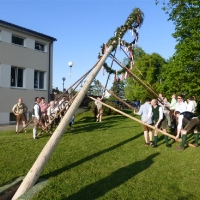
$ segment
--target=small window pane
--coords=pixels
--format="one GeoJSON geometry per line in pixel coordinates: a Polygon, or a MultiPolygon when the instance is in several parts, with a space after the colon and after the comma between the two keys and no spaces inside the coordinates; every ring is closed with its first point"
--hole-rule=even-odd
{"type": "Polygon", "coordinates": [[[39,89],[44,89],[44,72],[40,72],[39,77],[39,89]]]}
{"type": "Polygon", "coordinates": [[[11,87],[23,87],[23,69],[15,67],[11,67],[11,87]]]}
{"type": "Polygon", "coordinates": [[[13,86],[13,87],[17,85],[15,84],[16,82],[16,68],[12,67],[11,68],[11,86],[13,86]]]}
{"type": "Polygon", "coordinates": [[[44,44],[43,44],[36,42],[35,43],[35,49],[42,51],[44,51],[44,44]]]}
{"type": "Polygon", "coordinates": [[[23,69],[18,68],[18,78],[17,87],[23,87],[23,69]]]}
{"type": "Polygon", "coordinates": [[[36,70],[34,73],[34,88],[38,88],[38,72],[36,70]]]}
{"type": "Polygon", "coordinates": [[[37,71],[37,69],[34,73],[34,88],[37,89],[44,89],[44,76],[45,72],[37,71]]]}
{"type": "Polygon", "coordinates": [[[24,43],[24,39],[16,36],[12,36],[12,43],[20,45],[22,45],[23,47],[24,43]]]}

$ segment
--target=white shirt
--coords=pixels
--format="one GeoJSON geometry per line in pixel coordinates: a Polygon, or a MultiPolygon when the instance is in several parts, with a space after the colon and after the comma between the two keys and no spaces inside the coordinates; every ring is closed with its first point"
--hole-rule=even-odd
{"type": "Polygon", "coordinates": [[[37,118],[39,120],[40,119],[39,112],[40,107],[38,103],[35,103],[34,107],[33,107],[35,115],[31,115],[37,118]]]}
{"type": "Polygon", "coordinates": [[[184,102],[178,103],[180,102],[177,102],[175,107],[175,111],[179,111],[181,113],[187,111],[187,107],[185,103],[184,102]]]}
{"type": "Polygon", "coordinates": [[[182,127],[183,115],[179,115],[178,122],[178,126],[177,127],[179,130],[183,128],[182,127]]]}
{"type": "Polygon", "coordinates": [[[174,110],[177,102],[175,98],[172,98],[170,106],[170,110],[174,110]]]}
{"type": "MultiPolygon", "coordinates": [[[[62,100],[59,101],[59,108],[62,109],[64,108],[67,103],[66,101],[62,99],[62,100]]],[[[66,110],[68,107],[67,105],[66,110]]]]}
{"type": "Polygon", "coordinates": [[[53,108],[51,107],[50,106],[47,110],[47,115],[53,117],[55,117],[57,113],[59,110],[57,106],[53,108]]]}
{"type": "Polygon", "coordinates": [[[193,101],[189,101],[187,105],[187,111],[194,113],[195,109],[195,106],[193,101]]]}

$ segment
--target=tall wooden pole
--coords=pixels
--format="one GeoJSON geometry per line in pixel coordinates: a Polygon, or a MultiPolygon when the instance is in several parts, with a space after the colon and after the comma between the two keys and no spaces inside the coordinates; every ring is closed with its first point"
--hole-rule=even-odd
{"type": "Polygon", "coordinates": [[[54,132],[54,133],[50,139],[45,146],[33,165],[26,176],[18,189],[12,199],[12,200],[16,200],[18,198],[27,191],[35,184],[44,168],[50,157],[60,140],[62,135],[65,131],[72,117],[82,101],[88,90],[92,82],[100,70],[105,61],[111,52],[114,46],[110,46],[107,50],[107,51],[103,56],[89,77],[80,91],[73,103],[68,110],[68,111],[64,117],[59,125],[54,132]]]}

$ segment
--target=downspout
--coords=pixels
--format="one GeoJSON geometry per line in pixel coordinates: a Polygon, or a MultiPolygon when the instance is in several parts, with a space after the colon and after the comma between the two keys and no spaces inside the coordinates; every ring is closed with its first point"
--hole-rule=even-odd
{"type": "Polygon", "coordinates": [[[51,74],[51,47],[53,42],[52,40],[49,44],[49,67],[48,80],[48,102],[50,102],[50,92],[51,88],[50,88],[51,74]]]}

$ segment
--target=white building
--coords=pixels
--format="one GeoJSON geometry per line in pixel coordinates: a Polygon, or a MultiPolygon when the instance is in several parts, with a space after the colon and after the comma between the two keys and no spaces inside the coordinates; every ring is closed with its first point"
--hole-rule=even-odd
{"type": "Polygon", "coordinates": [[[45,97],[46,101],[48,101],[50,97],[52,86],[53,55],[53,43],[56,39],[41,33],[28,29],[19,26],[0,20],[0,124],[8,124],[15,120],[15,117],[12,113],[12,109],[13,105],[17,103],[18,99],[20,96],[28,107],[29,114],[27,118],[31,115],[35,97],[45,97]]]}

